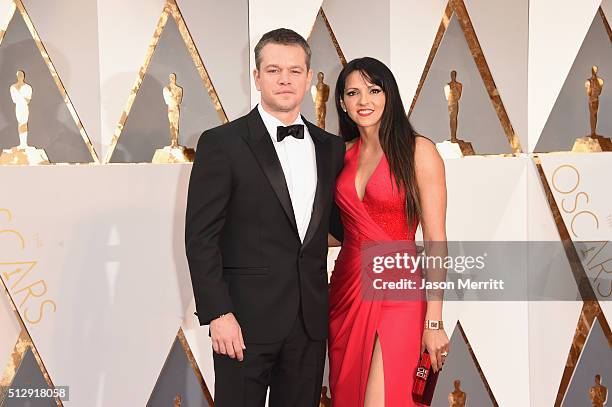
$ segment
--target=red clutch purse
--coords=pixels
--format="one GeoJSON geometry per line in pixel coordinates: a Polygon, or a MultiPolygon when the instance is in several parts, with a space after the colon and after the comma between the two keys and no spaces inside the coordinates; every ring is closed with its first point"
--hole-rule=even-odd
{"type": "Polygon", "coordinates": [[[431,364],[430,355],[426,349],[421,355],[418,367],[416,368],[415,379],[412,391],[412,396],[414,401],[430,407],[432,401],[439,372],[434,373],[431,364]]]}

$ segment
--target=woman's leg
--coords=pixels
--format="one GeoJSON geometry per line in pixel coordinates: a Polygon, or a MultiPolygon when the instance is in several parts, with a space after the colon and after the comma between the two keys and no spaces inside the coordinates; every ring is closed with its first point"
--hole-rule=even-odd
{"type": "Polygon", "coordinates": [[[384,387],[384,374],[383,365],[382,350],[378,336],[376,332],[367,384],[366,390],[364,407],[384,407],[385,396],[384,387]]]}

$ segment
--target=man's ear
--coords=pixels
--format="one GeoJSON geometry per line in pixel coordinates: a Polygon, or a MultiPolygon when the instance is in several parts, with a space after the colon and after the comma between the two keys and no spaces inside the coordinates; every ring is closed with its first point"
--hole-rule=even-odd
{"type": "Polygon", "coordinates": [[[312,81],[313,75],[313,70],[311,69],[309,69],[307,73],[307,84],[309,88],[310,86],[312,81]]]}
{"type": "Polygon", "coordinates": [[[257,68],[254,68],[253,72],[253,76],[257,91],[261,91],[259,81],[259,72],[257,68]]]}

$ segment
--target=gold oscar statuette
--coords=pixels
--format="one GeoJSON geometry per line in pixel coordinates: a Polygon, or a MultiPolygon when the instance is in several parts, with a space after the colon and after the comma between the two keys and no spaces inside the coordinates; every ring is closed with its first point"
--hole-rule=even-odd
{"type": "Polygon", "coordinates": [[[195,154],[193,149],[179,145],[179,131],[180,105],[182,101],[183,93],[183,88],[176,84],[176,75],[172,72],[169,76],[170,83],[163,88],[163,96],[168,109],[168,115],[170,135],[170,145],[164,147],[156,150],[152,160],[153,163],[184,163],[193,162],[195,154]]]}
{"type": "Polygon", "coordinates": [[[447,101],[448,110],[450,122],[450,140],[446,140],[441,143],[437,143],[437,147],[443,158],[457,158],[475,154],[474,150],[470,142],[457,138],[458,117],[459,109],[459,103],[462,93],[462,84],[456,80],[457,72],[454,70],[450,72],[451,81],[445,85],[444,89],[445,97],[447,101]]]}
{"type": "Polygon", "coordinates": [[[25,82],[25,72],[20,70],[16,72],[17,82],[10,86],[10,93],[12,100],[15,105],[15,114],[17,119],[18,127],[19,145],[8,149],[4,149],[0,155],[0,165],[32,165],[49,164],[49,160],[44,150],[29,146],[27,141],[28,135],[29,104],[32,98],[33,91],[31,86],[25,82]]]}
{"type": "Polygon", "coordinates": [[[595,377],[595,385],[591,387],[589,393],[589,397],[591,401],[593,407],[603,407],[606,402],[608,392],[607,388],[601,384],[601,377],[598,373],[595,377]]]}
{"type": "Polygon", "coordinates": [[[585,83],[585,89],[587,93],[590,117],[590,134],[586,136],[577,138],[572,148],[572,152],[593,152],[612,151],[612,141],[608,138],[597,134],[596,130],[598,117],[599,103],[599,97],[603,91],[604,80],[597,76],[598,66],[592,66],[592,73],[585,83]]]}
{"type": "Polygon", "coordinates": [[[317,84],[311,88],[311,92],[313,100],[315,107],[317,122],[317,126],[325,130],[326,116],[326,104],[329,98],[330,92],[330,86],[324,83],[324,72],[318,72],[317,77],[317,84]]]}
{"type": "Polygon", "coordinates": [[[465,392],[460,389],[461,382],[457,378],[454,382],[454,389],[448,396],[449,407],[465,407],[466,403],[466,399],[467,397],[465,392]]]}
{"type": "Polygon", "coordinates": [[[319,407],[331,407],[331,400],[327,395],[327,386],[322,386],[320,402],[319,407]]]}

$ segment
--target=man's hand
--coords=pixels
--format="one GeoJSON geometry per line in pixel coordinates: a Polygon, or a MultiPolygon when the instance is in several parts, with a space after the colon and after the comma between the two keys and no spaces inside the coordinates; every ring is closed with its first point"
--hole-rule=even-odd
{"type": "Polygon", "coordinates": [[[237,358],[239,362],[244,359],[243,350],[247,348],[245,347],[241,329],[233,313],[228,313],[210,322],[210,327],[213,349],[216,353],[229,356],[231,358],[237,358]]]}

